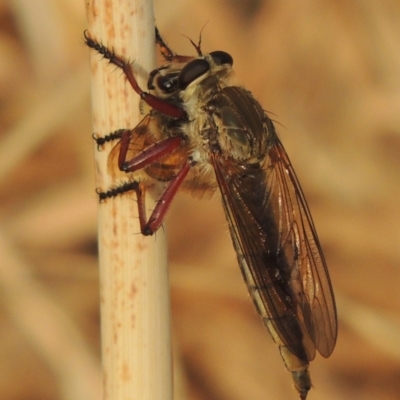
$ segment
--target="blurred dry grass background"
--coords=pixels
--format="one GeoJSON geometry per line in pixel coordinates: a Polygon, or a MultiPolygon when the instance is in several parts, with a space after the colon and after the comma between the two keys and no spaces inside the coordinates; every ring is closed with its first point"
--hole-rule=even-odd
{"type": "MultiPolygon", "coordinates": [[[[310,392],[309,399],[398,399],[400,395],[400,297],[399,293],[400,185],[400,2],[392,0],[374,1],[315,1],[289,2],[253,0],[176,0],[172,2],[157,0],[155,4],[156,22],[170,46],[181,54],[194,52],[184,34],[196,40],[204,23],[203,50],[223,49],[234,56],[237,81],[251,90],[273,117],[305,191],[324,248],[337,298],[340,327],[337,347],[329,360],[318,357],[310,366],[315,388],[310,392]]],[[[83,46],[82,32],[86,25],[83,0],[35,0],[0,0],[0,8],[0,322],[0,399],[15,400],[96,399],[100,397],[98,282],[96,262],[96,223],[97,201],[94,190],[93,149],[91,134],[88,50],[83,46]]],[[[296,395],[274,344],[254,311],[237,267],[219,199],[200,201],[184,194],[178,196],[168,216],[176,376],[178,381],[177,400],[296,399],[296,395]]]]}

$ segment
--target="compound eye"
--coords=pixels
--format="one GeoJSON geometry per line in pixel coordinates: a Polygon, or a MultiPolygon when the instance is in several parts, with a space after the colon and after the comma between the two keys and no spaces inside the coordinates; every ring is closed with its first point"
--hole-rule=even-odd
{"type": "Polygon", "coordinates": [[[161,75],[157,78],[157,85],[160,90],[165,93],[168,94],[172,93],[178,89],[177,83],[178,81],[178,73],[169,73],[171,74],[161,75]]]}
{"type": "Polygon", "coordinates": [[[202,59],[195,59],[186,65],[181,71],[178,78],[178,84],[180,89],[182,90],[186,89],[189,84],[202,75],[203,75],[210,69],[210,65],[206,60],[202,59]]]}
{"type": "Polygon", "coordinates": [[[231,55],[223,51],[214,51],[210,53],[210,54],[216,64],[221,65],[226,64],[233,65],[233,59],[231,55]]]}

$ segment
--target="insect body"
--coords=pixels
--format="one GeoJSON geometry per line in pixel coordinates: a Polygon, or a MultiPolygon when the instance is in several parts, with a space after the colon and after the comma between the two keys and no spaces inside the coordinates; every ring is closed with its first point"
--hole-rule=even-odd
{"type": "Polygon", "coordinates": [[[140,124],[132,130],[120,130],[97,140],[98,145],[120,138],[109,157],[109,165],[129,174],[130,180],[119,187],[98,194],[102,200],[132,191],[137,195],[141,230],[144,235],[151,235],[160,227],[169,205],[179,187],[195,190],[219,190],[240,268],[256,308],[280,350],[285,366],[290,372],[301,399],[305,400],[311,384],[308,368],[317,351],[326,358],[332,353],[336,341],[337,325],[335,302],[326,264],[307,204],[289,159],[275,131],[274,125],[249,91],[229,84],[233,59],[227,52],[219,51],[203,54],[199,45],[192,43],[197,51],[197,57],[177,55],[164,42],[156,30],[156,40],[166,63],[149,74],[148,93],[139,88],[129,64],[85,33],[86,43],[122,70],[130,84],[142,99],[142,110],[150,109],[140,124]],[[154,182],[164,182],[165,189],[149,219],[145,215],[144,199],[145,191],[154,182]]]}

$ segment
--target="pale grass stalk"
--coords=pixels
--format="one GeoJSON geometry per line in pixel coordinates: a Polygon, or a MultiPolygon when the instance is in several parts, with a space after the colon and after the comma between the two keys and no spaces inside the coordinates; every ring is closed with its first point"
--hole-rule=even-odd
{"type": "MultiPolygon", "coordinates": [[[[137,215],[137,204],[132,194],[105,201],[99,208],[99,253],[100,259],[102,348],[104,400],[118,399],[151,400],[172,400],[172,384],[169,309],[169,291],[166,256],[166,244],[163,229],[159,230],[155,236],[143,237],[140,233],[137,215]]],[[[145,87],[147,73],[154,68],[154,19],[151,1],[137,0],[102,1],[86,0],[89,35],[115,51],[119,55],[134,61],[135,74],[141,87],[145,87]]],[[[93,130],[99,137],[120,128],[134,128],[140,119],[138,108],[139,97],[131,88],[120,71],[91,51],[93,114],[93,130]]],[[[107,144],[101,152],[95,145],[97,185],[102,191],[128,178],[125,173],[110,175],[107,169],[107,157],[113,144],[107,144]]],[[[154,206],[153,200],[146,198],[149,210],[154,206]]]]}

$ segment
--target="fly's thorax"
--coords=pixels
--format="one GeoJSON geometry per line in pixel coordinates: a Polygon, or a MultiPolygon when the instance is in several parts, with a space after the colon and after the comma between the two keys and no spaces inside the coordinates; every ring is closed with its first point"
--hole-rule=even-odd
{"type": "MultiPolygon", "coordinates": [[[[183,108],[186,114],[186,119],[190,121],[196,120],[203,111],[205,106],[217,89],[226,86],[231,72],[233,61],[232,57],[228,53],[221,51],[215,51],[190,60],[183,66],[182,62],[179,65],[180,71],[176,71],[176,66],[171,65],[164,70],[160,68],[159,73],[171,77],[171,81],[168,83],[171,88],[168,100],[176,101],[179,106],[183,108]]],[[[155,80],[165,92],[165,79],[158,76],[155,80]]]]}
{"type": "Polygon", "coordinates": [[[254,98],[250,92],[240,87],[232,86],[227,86],[217,91],[207,105],[208,120],[204,130],[205,134],[210,136],[210,142],[217,144],[218,149],[225,155],[238,161],[242,161],[250,163],[258,163],[263,159],[269,148],[274,142],[276,135],[272,122],[266,115],[261,106],[254,98]]]}

